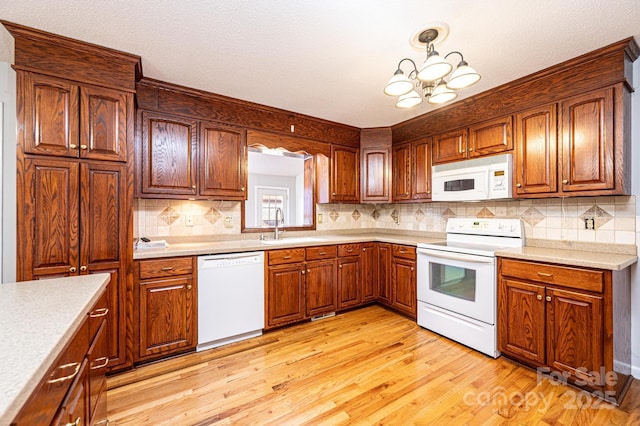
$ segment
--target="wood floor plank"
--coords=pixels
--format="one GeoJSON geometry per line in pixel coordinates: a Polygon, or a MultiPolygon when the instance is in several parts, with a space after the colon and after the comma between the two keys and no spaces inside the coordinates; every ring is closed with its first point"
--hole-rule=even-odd
{"type": "Polygon", "coordinates": [[[503,357],[494,360],[418,326],[415,322],[378,306],[371,306],[333,317],[274,331],[250,340],[141,367],[108,379],[108,402],[110,425],[323,425],[494,424],[498,425],[519,424],[531,425],[558,424],[633,424],[640,420],[640,385],[635,380],[620,408],[588,395],[584,398],[578,389],[538,377],[535,371],[503,357]]]}

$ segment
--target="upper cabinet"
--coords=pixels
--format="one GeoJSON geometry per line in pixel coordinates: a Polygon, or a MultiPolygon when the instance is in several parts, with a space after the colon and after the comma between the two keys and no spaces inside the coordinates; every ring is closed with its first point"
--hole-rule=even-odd
{"type": "Polygon", "coordinates": [[[514,168],[514,194],[519,197],[536,197],[584,195],[610,195],[627,193],[628,183],[625,174],[629,170],[623,153],[625,142],[623,124],[614,118],[617,112],[623,115],[626,91],[621,84],[565,99],[560,102],[532,109],[516,115],[516,144],[514,168]]]}
{"type": "Polygon", "coordinates": [[[140,196],[152,198],[164,197],[169,198],[199,198],[233,200],[244,200],[246,192],[247,172],[246,131],[240,128],[207,122],[199,123],[195,120],[167,114],[143,111],[141,115],[141,149],[138,176],[142,178],[139,184],[140,196]]]}
{"type": "Polygon", "coordinates": [[[127,141],[132,138],[130,123],[133,112],[133,94],[122,91],[77,83],[54,77],[26,72],[22,76],[22,83],[25,123],[24,153],[33,154],[127,162],[127,141]]]}
{"type": "Polygon", "coordinates": [[[331,144],[331,161],[330,189],[331,193],[330,198],[330,202],[359,202],[360,198],[360,185],[359,181],[360,173],[360,166],[359,149],[331,144]]]}
{"type": "Polygon", "coordinates": [[[390,190],[391,180],[391,140],[392,136],[390,127],[386,128],[376,128],[362,129],[360,141],[361,165],[361,202],[385,203],[391,201],[391,194],[390,190]]]}
{"type": "Polygon", "coordinates": [[[467,129],[463,128],[435,135],[433,138],[433,163],[438,164],[467,159],[467,129]]]}
{"type": "Polygon", "coordinates": [[[431,172],[432,150],[432,138],[425,138],[412,142],[399,145],[393,147],[393,193],[393,201],[427,201],[431,199],[431,172]]]}

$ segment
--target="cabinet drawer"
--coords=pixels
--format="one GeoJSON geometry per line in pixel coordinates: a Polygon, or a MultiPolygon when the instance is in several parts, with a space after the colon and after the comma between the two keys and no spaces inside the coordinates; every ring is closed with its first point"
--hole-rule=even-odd
{"type": "Polygon", "coordinates": [[[582,290],[597,292],[603,292],[604,271],[590,270],[566,266],[556,266],[532,262],[520,261],[508,259],[501,259],[501,275],[524,279],[532,281],[572,288],[582,290]]]}
{"type": "Polygon", "coordinates": [[[338,256],[340,257],[351,256],[359,255],[361,252],[361,244],[357,243],[353,244],[344,244],[338,245],[338,256]]]}
{"type": "Polygon", "coordinates": [[[109,312],[108,305],[108,299],[107,292],[105,291],[90,311],[88,315],[89,315],[89,342],[93,339],[102,323],[106,318],[109,312]]]}
{"type": "Polygon", "coordinates": [[[145,260],[139,262],[139,279],[142,280],[146,279],[168,277],[182,275],[188,275],[193,273],[193,262],[192,257],[183,257],[181,258],[159,259],[145,260]]]}
{"type": "Polygon", "coordinates": [[[410,246],[398,245],[392,245],[392,253],[394,257],[398,257],[407,259],[416,260],[416,251],[415,247],[410,246]]]}
{"type": "Polygon", "coordinates": [[[285,249],[269,251],[268,254],[268,265],[274,265],[299,262],[303,262],[305,258],[305,248],[296,248],[294,249],[285,249]]]}
{"type": "Polygon", "coordinates": [[[306,260],[319,260],[324,259],[335,258],[337,253],[337,246],[320,246],[318,247],[314,247],[306,248],[306,260]]]}

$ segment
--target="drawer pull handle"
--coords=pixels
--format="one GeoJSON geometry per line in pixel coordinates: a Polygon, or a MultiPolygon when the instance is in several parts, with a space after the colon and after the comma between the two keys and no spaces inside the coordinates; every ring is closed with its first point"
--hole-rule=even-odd
{"type": "Polygon", "coordinates": [[[539,294],[535,297],[537,297],[537,300],[542,300],[543,296],[539,294]]]}
{"type": "Polygon", "coordinates": [[[547,302],[550,302],[552,300],[551,296],[546,296],[546,298],[545,298],[547,302]]]}
{"type": "Polygon", "coordinates": [[[327,253],[323,252],[320,252],[317,254],[321,255],[325,255],[327,253]]]}
{"type": "Polygon", "coordinates": [[[284,256],[283,259],[290,259],[293,257],[291,256],[284,256]]]}
{"type": "Polygon", "coordinates": [[[93,311],[89,314],[90,318],[97,318],[106,316],[108,314],[109,310],[108,308],[100,308],[93,311]]]}
{"type": "Polygon", "coordinates": [[[66,426],[80,426],[81,422],[81,417],[77,417],[75,421],[70,423],[67,423],[66,426]]]}
{"type": "Polygon", "coordinates": [[[163,271],[169,271],[173,270],[173,267],[164,267],[160,269],[163,271]]]}
{"type": "Polygon", "coordinates": [[[97,370],[106,367],[109,361],[108,357],[104,356],[106,357],[101,357],[96,359],[92,361],[92,366],[89,368],[92,370],[97,370]],[[100,364],[98,365],[94,365],[94,364],[100,362],[100,364]]]}
{"type": "Polygon", "coordinates": [[[349,253],[354,251],[352,250],[354,249],[347,249],[347,253],[348,251],[349,253]]]}
{"type": "Polygon", "coordinates": [[[66,381],[74,378],[78,373],[80,369],[81,363],[77,362],[66,364],[65,364],[58,367],[57,370],[62,369],[66,369],[71,367],[75,367],[74,372],[71,374],[59,378],[47,380],[47,383],[52,384],[65,382],[66,381]]]}
{"type": "Polygon", "coordinates": [[[549,273],[537,272],[538,275],[542,277],[553,277],[553,274],[549,273]]]}

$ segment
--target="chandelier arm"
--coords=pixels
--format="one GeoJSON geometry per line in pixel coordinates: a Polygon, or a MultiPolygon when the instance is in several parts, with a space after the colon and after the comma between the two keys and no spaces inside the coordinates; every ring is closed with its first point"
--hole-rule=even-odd
{"type": "Polygon", "coordinates": [[[460,55],[461,59],[461,61],[464,61],[464,58],[461,52],[457,51],[453,51],[444,56],[445,60],[447,58],[451,55],[453,54],[457,54],[460,55]]]}
{"type": "Polygon", "coordinates": [[[414,71],[417,72],[417,68],[416,64],[412,59],[408,58],[403,58],[398,64],[398,70],[402,69],[401,68],[401,64],[405,61],[409,61],[413,65],[413,69],[410,73],[410,74],[414,72],[414,71]]]}

